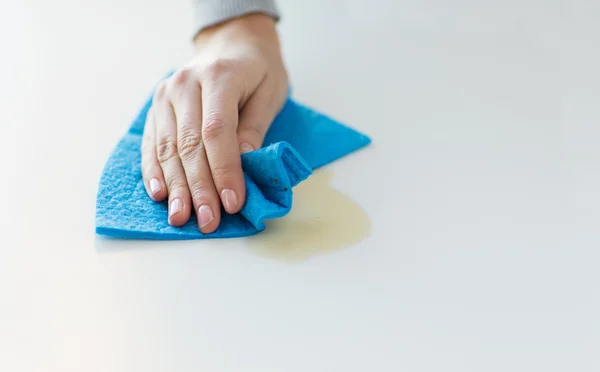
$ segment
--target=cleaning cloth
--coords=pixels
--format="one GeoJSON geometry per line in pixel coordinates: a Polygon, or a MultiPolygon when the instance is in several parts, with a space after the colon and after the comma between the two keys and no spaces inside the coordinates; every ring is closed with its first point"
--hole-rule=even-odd
{"type": "Polygon", "coordinates": [[[253,235],[265,229],[264,220],[286,216],[292,206],[292,188],[311,175],[313,170],[325,165],[367,145],[371,142],[370,138],[348,127],[289,98],[267,132],[262,148],[241,156],[247,191],[246,203],[239,213],[231,215],[223,211],[219,228],[211,234],[203,234],[198,229],[196,215],[192,214],[188,223],[181,227],[172,227],[167,223],[168,209],[167,202],[154,203],[146,193],[141,172],[141,143],[147,112],[152,102],[150,97],[127,132],[114,149],[103,170],[98,189],[96,209],[96,234],[122,238],[169,240],[243,237],[253,235]]]}

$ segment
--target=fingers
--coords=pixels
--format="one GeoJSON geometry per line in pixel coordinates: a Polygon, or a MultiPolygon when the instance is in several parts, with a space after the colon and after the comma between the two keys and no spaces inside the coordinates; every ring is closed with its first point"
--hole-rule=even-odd
{"type": "Polygon", "coordinates": [[[162,169],[166,185],[168,189],[168,195],[169,199],[168,203],[169,214],[168,221],[171,226],[182,226],[189,220],[192,204],[185,174],[177,149],[177,130],[175,116],[171,105],[165,97],[165,87],[163,83],[159,88],[155,97],[154,111],[155,115],[156,135],[156,149],[157,159],[162,169]]]}
{"type": "Polygon", "coordinates": [[[185,94],[178,95],[173,100],[173,105],[177,122],[177,149],[184,171],[198,221],[199,230],[204,233],[210,233],[218,228],[220,220],[220,200],[214,185],[207,156],[204,147],[202,137],[202,117],[201,90],[199,85],[195,79],[180,83],[185,84],[185,94]]]}
{"type": "Polygon", "coordinates": [[[203,115],[202,135],[214,183],[224,208],[230,214],[237,213],[243,206],[245,199],[245,185],[242,170],[236,130],[238,121],[238,107],[240,92],[233,80],[226,77],[205,79],[202,88],[202,103],[203,115]]]}
{"type": "Polygon", "coordinates": [[[265,80],[262,84],[250,98],[245,105],[240,115],[238,129],[237,129],[240,152],[243,154],[260,148],[263,144],[264,138],[269,128],[282,106],[284,102],[281,98],[286,96],[276,93],[275,89],[270,89],[269,82],[265,80]]]}
{"type": "Polygon", "coordinates": [[[142,174],[146,191],[151,198],[157,202],[163,201],[167,196],[167,191],[161,167],[157,159],[155,134],[154,115],[153,110],[151,107],[147,113],[142,141],[141,156],[141,160],[142,174]]]}
{"type": "Polygon", "coordinates": [[[169,215],[169,225],[182,226],[189,220],[192,210],[196,211],[200,232],[211,233],[218,228],[221,217],[221,203],[226,212],[233,214],[239,212],[244,205],[246,194],[240,152],[247,152],[261,147],[268,129],[282,105],[284,96],[277,85],[267,80],[262,81],[256,90],[241,84],[239,77],[228,71],[210,69],[200,75],[202,86],[192,70],[182,69],[161,85],[155,94],[153,106],[149,113],[144,135],[142,156],[144,182],[148,193],[156,201],[164,200],[168,195],[169,215]],[[243,105],[242,113],[238,115],[239,105],[243,105]],[[253,92],[248,99],[246,93],[253,92]]]}

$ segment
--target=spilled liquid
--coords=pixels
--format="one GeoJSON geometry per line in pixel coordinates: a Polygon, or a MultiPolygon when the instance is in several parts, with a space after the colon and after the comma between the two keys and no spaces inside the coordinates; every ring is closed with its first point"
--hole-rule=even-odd
{"type": "Polygon", "coordinates": [[[289,214],[282,218],[266,221],[266,230],[259,234],[247,239],[247,244],[251,252],[259,256],[290,263],[302,261],[318,255],[328,254],[354,245],[369,236],[371,232],[371,221],[363,209],[349,197],[332,187],[329,183],[333,177],[333,172],[325,170],[318,170],[306,180],[294,188],[293,206],[289,214]]]}

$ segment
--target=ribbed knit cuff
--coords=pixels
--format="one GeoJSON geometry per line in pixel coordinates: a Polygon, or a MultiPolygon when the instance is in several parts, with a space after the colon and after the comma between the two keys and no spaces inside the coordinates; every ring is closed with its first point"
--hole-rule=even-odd
{"type": "Polygon", "coordinates": [[[272,17],[278,22],[280,15],[275,0],[194,0],[195,10],[194,36],[203,29],[217,24],[227,20],[251,13],[263,13],[272,17]]]}

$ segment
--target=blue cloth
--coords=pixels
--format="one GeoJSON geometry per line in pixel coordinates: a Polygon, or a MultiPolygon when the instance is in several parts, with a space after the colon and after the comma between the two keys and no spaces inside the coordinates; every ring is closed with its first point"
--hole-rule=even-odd
{"type": "Polygon", "coordinates": [[[289,99],[272,124],[265,138],[263,148],[241,156],[247,191],[247,198],[244,206],[238,214],[230,215],[223,211],[219,228],[211,234],[202,234],[198,229],[196,217],[193,213],[188,223],[181,227],[172,227],[167,223],[168,209],[167,202],[156,203],[150,199],[145,190],[141,170],[141,141],[147,112],[152,103],[151,98],[144,106],[126,134],[119,142],[107,162],[101,177],[97,196],[96,229],[97,234],[122,238],[171,240],[245,237],[265,230],[264,220],[285,216],[292,207],[292,188],[305,179],[316,169],[365,146],[371,142],[368,137],[313,110],[289,99]]]}

